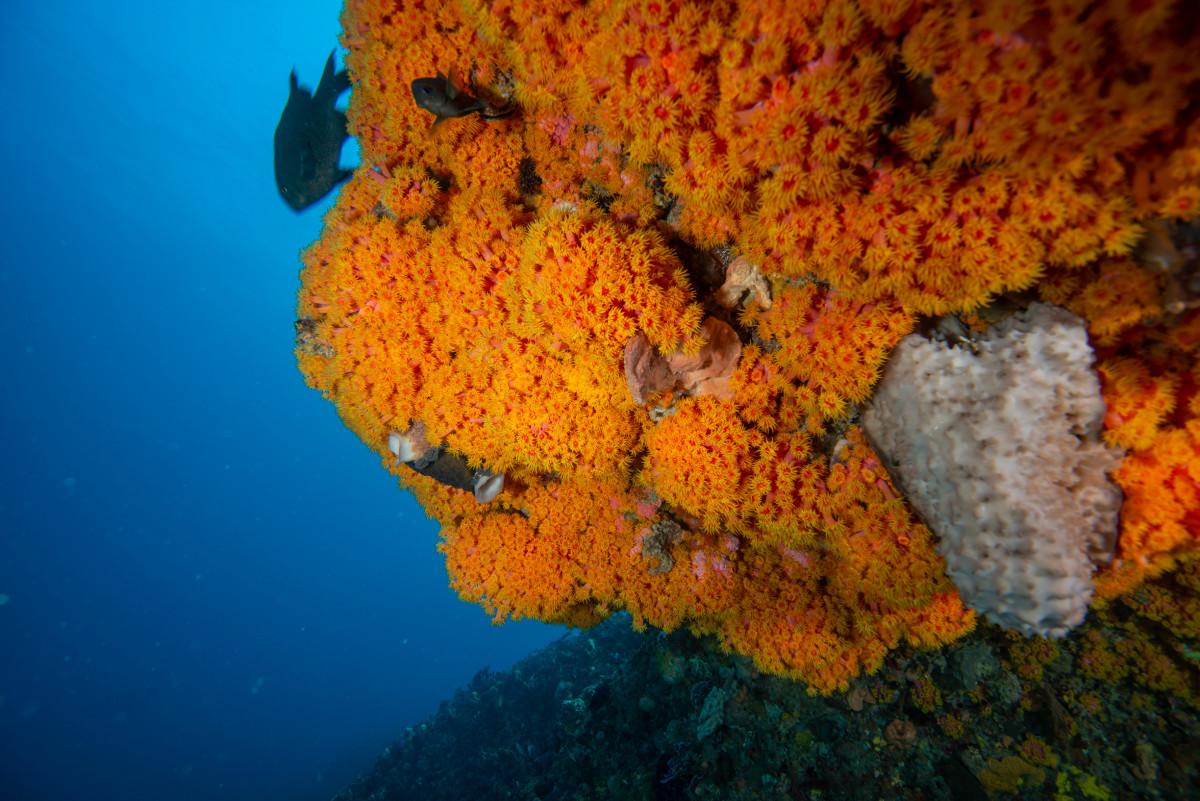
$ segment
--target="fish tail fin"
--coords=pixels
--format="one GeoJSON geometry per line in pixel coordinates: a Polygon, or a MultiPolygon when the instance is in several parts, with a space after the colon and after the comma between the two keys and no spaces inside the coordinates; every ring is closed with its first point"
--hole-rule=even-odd
{"type": "Polygon", "coordinates": [[[517,107],[516,101],[511,101],[506,106],[497,108],[486,104],[481,114],[482,119],[489,121],[501,119],[511,114],[517,107]]]}

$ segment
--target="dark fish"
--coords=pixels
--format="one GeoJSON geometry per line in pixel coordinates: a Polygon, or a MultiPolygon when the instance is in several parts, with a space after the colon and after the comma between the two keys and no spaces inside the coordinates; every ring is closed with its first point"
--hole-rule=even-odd
{"type": "Polygon", "coordinates": [[[464,116],[471,113],[482,112],[487,106],[483,101],[458,91],[451,79],[439,73],[435,78],[416,78],[411,85],[413,97],[418,106],[435,115],[435,125],[447,118],[464,116]]]}
{"type": "Polygon", "coordinates": [[[486,503],[494,498],[503,487],[505,476],[487,470],[471,468],[464,456],[438,448],[434,450],[424,459],[407,462],[408,467],[445,485],[472,492],[478,501],[486,503]]]}
{"type": "Polygon", "coordinates": [[[435,115],[435,126],[447,118],[459,117],[478,112],[485,118],[492,119],[507,115],[515,108],[515,104],[498,109],[481,99],[472,96],[458,89],[451,78],[439,73],[436,77],[415,79],[411,85],[412,93],[417,106],[435,115]]]}
{"type": "Polygon", "coordinates": [[[315,95],[306,88],[299,86],[295,69],[290,76],[290,94],[275,132],[275,175],[279,192],[288,205],[298,212],[316,203],[353,173],[339,166],[341,147],[348,137],[345,114],[335,106],[339,96],[351,87],[347,71],[334,72],[334,55],[331,51],[315,95]]]}

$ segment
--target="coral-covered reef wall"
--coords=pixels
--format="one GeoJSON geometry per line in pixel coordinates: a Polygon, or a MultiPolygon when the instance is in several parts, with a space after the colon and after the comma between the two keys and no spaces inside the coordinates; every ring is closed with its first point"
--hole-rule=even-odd
{"type": "Polygon", "coordinates": [[[829,692],[878,667],[901,642],[928,648],[958,640],[975,625],[935,549],[935,535],[915,517],[856,423],[891,350],[913,330],[959,330],[963,339],[1036,299],[1066,307],[1086,321],[1106,406],[1103,439],[1126,454],[1112,476],[1125,494],[1113,560],[1094,577],[1096,604],[1126,595],[1200,546],[1200,315],[1193,222],[1200,213],[1200,29],[1184,3],[866,0],[837,2],[347,2],[342,21],[353,87],[348,115],[364,159],[304,256],[296,354],[304,376],[439,522],[452,587],[499,619],[526,616],[584,626],[626,609],[637,624],[708,633],[766,670],[829,692]],[[498,494],[491,501],[413,471],[388,447],[412,432],[466,462],[498,494]],[[412,80],[448,75],[443,106],[465,112],[439,121],[412,97],[412,80]]]}

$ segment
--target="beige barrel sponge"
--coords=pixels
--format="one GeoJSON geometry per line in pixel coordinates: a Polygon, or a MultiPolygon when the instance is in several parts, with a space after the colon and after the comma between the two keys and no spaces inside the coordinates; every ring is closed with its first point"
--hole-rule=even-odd
{"type": "Polygon", "coordinates": [[[861,422],[913,506],[937,535],[948,572],[967,604],[995,622],[1028,635],[1060,637],[1083,621],[1092,597],[1094,567],[1110,560],[1116,537],[1122,494],[1108,476],[1122,455],[1102,442],[1099,434],[1105,411],[1084,322],[1063,308],[1037,303],[997,324],[969,344],[952,345],[913,333],[898,344],[861,422]]]}

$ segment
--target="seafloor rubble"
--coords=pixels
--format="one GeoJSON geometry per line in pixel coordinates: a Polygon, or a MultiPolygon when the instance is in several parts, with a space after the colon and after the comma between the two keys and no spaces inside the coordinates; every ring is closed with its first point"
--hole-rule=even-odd
{"type": "Polygon", "coordinates": [[[1141,614],[1139,601],[1100,613],[1065,640],[1025,639],[988,624],[940,652],[895,650],[878,673],[853,681],[848,691],[824,697],[807,693],[801,684],[762,673],[747,658],[727,654],[683,632],[638,634],[624,615],[548,646],[504,673],[481,672],[428,720],[408,729],[379,757],[374,769],[336,797],[336,801],[492,801],[626,801],[774,799],[943,801],[951,799],[1194,799],[1200,788],[1200,654],[1141,614]]]}

